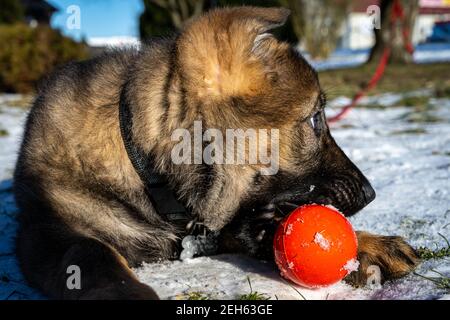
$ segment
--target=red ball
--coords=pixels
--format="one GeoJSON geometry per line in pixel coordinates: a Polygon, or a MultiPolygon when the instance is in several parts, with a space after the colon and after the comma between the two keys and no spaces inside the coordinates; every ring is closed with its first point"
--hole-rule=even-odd
{"type": "Polygon", "coordinates": [[[297,284],[311,288],[315,288],[330,285],[339,281],[351,272],[357,270],[359,264],[357,260],[357,237],[349,221],[337,210],[327,206],[315,205],[306,205],[296,209],[282,221],[277,230],[274,240],[274,250],[276,263],[281,271],[281,275],[297,284]]]}

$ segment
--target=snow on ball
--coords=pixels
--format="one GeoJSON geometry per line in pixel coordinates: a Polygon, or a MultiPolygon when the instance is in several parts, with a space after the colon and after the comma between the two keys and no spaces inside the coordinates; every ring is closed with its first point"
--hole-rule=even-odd
{"type": "Polygon", "coordinates": [[[349,221],[339,212],[330,206],[312,205],[306,205],[296,209],[280,223],[274,238],[274,250],[276,263],[281,271],[282,276],[300,285],[312,288],[330,285],[339,281],[351,272],[356,271],[359,266],[357,259],[357,238],[349,221]]]}
{"type": "Polygon", "coordinates": [[[216,253],[218,246],[217,240],[218,232],[211,232],[206,235],[198,235],[196,236],[192,235],[188,235],[184,237],[181,244],[183,249],[180,254],[180,260],[184,261],[185,260],[194,258],[196,256],[206,256],[211,255],[216,253]]]}

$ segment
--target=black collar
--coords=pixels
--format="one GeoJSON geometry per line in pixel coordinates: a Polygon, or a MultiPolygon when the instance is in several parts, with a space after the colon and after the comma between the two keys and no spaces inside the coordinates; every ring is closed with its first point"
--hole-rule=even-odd
{"type": "Polygon", "coordinates": [[[145,152],[133,142],[132,127],[132,113],[124,95],[122,93],[119,106],[119,120],[122,139],[129,158],[136,172],[137,172],[145,186],[146,193],[158,214],[169,221],[187,221],[191,220],[187,209],[179,203],[175,194],[169,187],[165,178],[160,174],[154,170],[153,157],[145,152]]]}

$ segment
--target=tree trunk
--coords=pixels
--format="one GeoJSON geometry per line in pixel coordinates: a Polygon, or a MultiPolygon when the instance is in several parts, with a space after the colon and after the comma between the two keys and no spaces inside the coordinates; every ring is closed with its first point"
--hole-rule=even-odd
{"type": "Polygon", "coordinates": [[[381,0],[380,4],[381,24],[381,29],[374,29],[375,39],[375,44],[369,55],[368,63],[377,63],[384,51],[386,47],[391,48],[391,53],[389,59],[389,63],[406,64],[413,62],[413,56],[409,49],[410,45],[412,42],[412,35],[416,18],[419,10],[419,0],[399,0],[403,9],[404,17],[396,17],[395,21],[392,20],[395,0],[381,0]]]}
{"type": "Polygon", "coordinates": [[[298,39],[309,53],[313,59],[322,59],[326,58],[335,50],[341,31],[343,24],[348,16],[351,2],[348,0],[279,0],[282,5],[291,9],[291,20],[294,31],[298,39]]]}
{"type": "Polygon", "coordinates": [[[186,22],[191,19],[198,17],[203,11],[205,4],[205,0],[149,0],[154,4],[168,11],[170,15],[173,26],[178,29],[181,29],[186,22]]]}

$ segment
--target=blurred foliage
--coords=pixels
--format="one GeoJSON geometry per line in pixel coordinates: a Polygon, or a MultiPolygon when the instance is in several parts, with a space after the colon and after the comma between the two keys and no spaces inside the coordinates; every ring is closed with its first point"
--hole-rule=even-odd
{"type": "MultiPolygon", "coordinates": [[[[280,7],[280,0],[143,0],[145,8],[140,18],[140,35],[142,40],[154,36],[165,36],[169,35],[174,31],[179,30],[185,22],[200,15],[203,12],[215,7],[235,6],[242,5],[269,7],[280,7]]],[[[276,36],[285,41],[294,42],[298,41],[294,32],[290,20],[286,25],[274,31],[276,36]]]]}
{"type": "Polygon", "coordinates": [[[1,0],[0,3],[0,24],[8,24],[18,22],[23,20],[24,18],[24,9],[20,1],[21,0],[1,0]]]}
{"type": "Polygon", "coordinates": [[[150,0],[143,0],[144,6],[144,11],[141,15],[139,19],[139,27],[140,35],[141,39],[145,39],[154,36],[165,36],[169,34],[176,29],[172,23],[169,11],[164,8],[159,6],[150,0]]]}
{"type": "Polygon", "coordinates": [[[32,28],[27,25],[20,23],[5,25],[0,25],[0,61],[0,91],[15,92],[23,93],[32,91],[35,87],[35,83],[56,66],[74,60],[78,60],[88,58],[88,53],[87,46],[82,43],[78,43],[69,38],[63,36],[59,31],[51,29],[49,26],[42,25],[32,28]]]}

